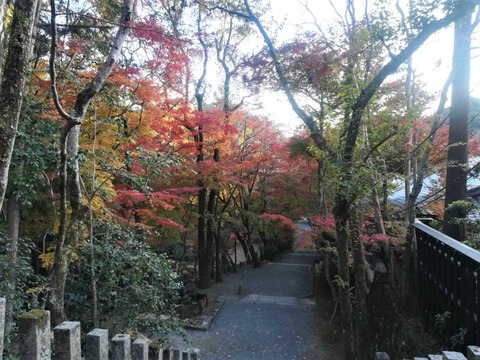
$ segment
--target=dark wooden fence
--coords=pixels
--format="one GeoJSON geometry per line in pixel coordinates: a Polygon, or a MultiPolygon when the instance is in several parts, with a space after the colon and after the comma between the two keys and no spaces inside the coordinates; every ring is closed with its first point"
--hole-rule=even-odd
{"type": "Polygon", "coordinates": [[[443,314],[447,311],[451,314],[445,318],[445,338],[449,339],[465,330],[464,344],[480,344],[480,326],[479,322],[480,296],[480,252],[473,249],[437,231],[418,221],[415,225],[417,238],[419,290],[419,297],[429,325],[435,327],[436,315],[443,314]]]}

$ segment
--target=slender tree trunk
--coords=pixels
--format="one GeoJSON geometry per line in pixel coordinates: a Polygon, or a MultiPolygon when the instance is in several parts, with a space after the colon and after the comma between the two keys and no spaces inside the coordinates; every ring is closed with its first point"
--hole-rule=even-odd
{"type": "Polygon", "coordinates": [[[385,235],[386,234],[385,229],[383,218],[381,210],[379,197],[376,184],[374,184],[372,188],[372,192],[371,196],[372,200],[372,205],[374,212],[375,224],[377,233],[385,235]]]}
{"type": "Polygon", "coordinates": [[[407,229],[405,249],[403,260],[402,277],[401,283],[402,285],[402,295],[404,306],[408,308],[410,284],[410,265],[412,257],[415,252],[415,235],[414,226],[416,214],[415,209],[418,197],[423,187],[424,178],[428,168],[430,154],[433,146],[437,130],[440,126],[446,103],[448,98],[447,95],[452,79],[451,73],[442,89],[440,99],[429,134],[427,147],[424,151],[419,169],[413,185],[412,190],[408,199],[406,208],[408,224],[407,229]]]}
{"type": "Polygon", "coordinates": [[[388,173],[385,159],[383,159],[383,164],[382,168],[383,168],[382,172],[383,180],[382,185],[383,203],[382,201],[383,207],[383,218],[386,222],[387,221],[389,220],[388,201],[388,187],[389,189],[388,180],[388,173]]]}
{"type": "Polygon", "coordinates": [[[56,87],[55,60],[56,50],[56,15],[55,0],[50,0],[52,25],[51,29],[52,37],[51,41],[50,68],[51,87],[54,103],[58,112],[66,121],[60,140],[61,167],[60,174],[60,195],[61,209],[60,228],[57,240],[50,282],[50,292],[47,304],[50,311],[53,326],[65,321],[64,297],[65,285],[72,253],[75,249],[81,232],[81,226],[85,212],[83,208],[79,174],[78,150],[79,146],[80,128],[82,121],[93,98],[98,94],[117,61],[126,38],[133,11],[133,0],[124,0],[118,28],[109,53],[104,63],[100,68],[91,82],[81,91],[77,95],[70,115],[62,107],[56,87]],[[69,224],[67,226],[67,192],[68,192],[71,211],[69,224]]]}
{"type": "Polygon", "coordinates": [[[68,264],[67,260],[68,256],[64,250],[64,246],[67,234],[67,213],[68,209],[67,200],[67,138],[70,128],[67,123],[64,128],[60,140],[60,170],[59,174],[60,194],[60,218],[59,231],[57,238],[54,259],[54,264],[51,271],[50,288],[47,303],[47,307],[51,312],[51,319],[54,324],[58,324],[65,320],[64,303],[64,285],[68,268],[68,264]]]}
{"type": "Polygon", "coordinates": [[[27,76],[29,56],[31,48],[33,29],[37,6],[37,0],[16,0],[14,4],[14,9],[10,32],[6,59],[4,69],[0,92],[0,201],[0,209],[2,206],[8,182],[8,175],[18,124],[25,88],[25,81],[27,76]]]}
{"type": "Polygon", "coordinates": [[[7,248],[7,264],[8,262],[6,278],[9,290],[7,294],[6,309],[5,335],[7,336],[11,331],[12,327],[13,306],[14,294],[16,286],[17,270],[17,262],[20,218],[20,204],[19,197],[14,193],[10,193],[8,197],[7,208],[7,214],[8,236],[9,244],[7,248]]]}
{"type": "Polygon", "coordinates": [[[210,281],[210,269],[208,261],[207,253],[206,234],[206,224],[205,220],[206,210],[206,189],[202,186],[198,194],[198,219],[197,226],[198,248],[198,256],[199,278],[199,288],[208,288],[210,281]]]}
{"type": "Polygon", "coordinates": [[[455,22],[453,63],[452,68],[452,96],[450,120],[448,150],[448,160],[446,182],[444,222],[443,233],[460,241],[464,241],[463,234],[459,225],[452,222],[453,218],[452,214],[448,210],[448,206],[456,201],[462,200],[466,200],[467,196],[466,189],[468,162],[468,125],[470,90],[470,59],[471,37],[471,13],[469,13],[455,22]]]}
{"type": "Polygon", "coordinates": [[[7,5],[7,1],[5,0],[0,0],[0,84],[2,83],[3,75],[3,63],[5,46],[6,34],[6,28],[5,24],[7,5]]]}
{"type": "Polygon", "coordinates": [[[322,216],[327,214],[327,209],[325,193],[325,187],[323,183],[323,182],[325,175],[326,169],[323,161],[319,160],[317,162],[317,174],[318,198],[318,202],[319,212],[322,216]]]}

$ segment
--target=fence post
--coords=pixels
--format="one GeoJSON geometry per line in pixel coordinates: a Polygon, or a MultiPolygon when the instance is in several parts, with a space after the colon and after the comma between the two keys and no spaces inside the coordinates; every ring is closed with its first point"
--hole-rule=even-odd
{"type": "Polygon", "coordinates": [[[190,352],[191,360],[199,360],[200,352],[201,351],[197,348],[194,348],[190,350],[190,352]]]}
{"type": "Polygon", "coordinates": [[[80,322],[75,322],[65,321],[53,329],[54,333],[54,346],[53,359],[58,360],[81,360],[81,338],[80,340],[81,333],[80,322]]]}
{"type": "Polygon", "coordinates": [[[19,333],[21,334],[19,346],[20,359],[25,360],[50,360],[51,358],[50,318],[50,313],[47,311],[43,311],[38,309],[34,309],[21,315],[18,320],[19,333]]]}
{"type": "Polygon", "coordinates": [[[173,351],[173,360],[182,360],[182,352],[180,348],[174,348],[173,351]]]}
{"type": "Polygon", "coordinates": [[[174,358],[174,351],[172,346],[167,346],[163,351],[163,360],[173,360],[174,358]]]}
{"type": "Polygon", "coordinates": [[[458,352],[447,351],[443,351],[442,356],[442,360],[467,360],[463,354],[458,352]]]}
{"type": "Polygon", "coordinates": [[[480,360],[480,347],[476,346],[468,346],[467,351],[467,359],[470,360],[480,360]]]}
{"type": "Polygon", "coordinates": [[[108,360],[108,330],[104,329],[95,329],[87,334],[86,341],[86,360],[108,360]]]}
{"type": "Polygon", "coordinates": [[[5,323],[6,319],[5,317],[6,305],[6,299],[4,298],[0,298],[0,360],[2,360],[3,356],[4,340],[5,323]]]}
{"type": "Polygon", "coordinates": [[[191,360],[191,358],[190,353],[191,355],[190,349],[183,349],[181,353],[181,360],[191,360]]]}
{"type": "Polygon", "coordinates": [[[149,343],[149,350],[148,348],[149,354],[149,359],[152,360],[164,360],[163,351],[163,345],[156,341],[154,341],[149,343]]]}
{"type": "Polygon", "coordinates": [[[148,360],[149,354],[149,346],[150,340],[146,339],[136,339],[132,344],[131,355],[132,353],[132,360],[148,360]]]}
{"type": "Polygon", "coordinates": [[[112,351],[112,360],[131,360],[131,340],[130,335],[126,334],[117,334],[111,339],[112,351]]]}

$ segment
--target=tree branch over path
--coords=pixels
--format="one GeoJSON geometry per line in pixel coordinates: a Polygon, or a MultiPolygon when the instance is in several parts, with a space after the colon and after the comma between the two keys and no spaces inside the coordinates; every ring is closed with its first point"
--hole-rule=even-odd
{"type": "Polygon", "coordinates": [[[357,138],[362,117],[366,107],[371,99],[387,77],[396,72],[401,65],[435,32],[447,26],[463,15],[463,11],[456,11],[441,19],[427,24],[421,32],[412,39],[406,47],[389,61],[371,81],[361,92],[352,108],[352,115],[351,122],[348,127],[344,151],[344,160],[349,163],[352,161],[355,143],[357,138]]]}
{"type": "MultiPolygon", "coordinates": [[[[389,75],[395,73],[402,64],[435,32],[447,26],[462,16],[466,9],[461,8],[456,10],[439,20],[433,21],[427,24],[419,34],[417,34],[401,52],[394,56],[389,61],[361,92],[352,108],[352,116],[346,132],[346,138],[342,158],[349,168],[350,167],[362,117],[366,107],[378,89],[389,75]]],[[[274,44],[258,17],[253,13],[248,0],[244,0],[244,4],[246,13],[236,10],[228,9],[222,6],[215,6],[211,10],[219,10],[227,13],[255,23],[265,42],[272,60],[281,85],[293,109],[311,132],[311,137],[317,146],[324,151],[334,160],[339,160],[338,154],[329,146],[327,141],[322,135],[318,126],[313,117],[307,114],[301,107],[296,100],[290,88],[287,78],[278,58],[274,44]]]]}

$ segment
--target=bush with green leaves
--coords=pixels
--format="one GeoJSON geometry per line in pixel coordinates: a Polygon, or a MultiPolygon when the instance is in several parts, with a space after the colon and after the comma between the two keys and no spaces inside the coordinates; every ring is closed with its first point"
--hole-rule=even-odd
{"type": "Polygon", "coordinates": [[[0,296],[6,298],[8,310],[6,316],[6,329],[4,358],[11,358],[16,351],[15,347],[17,332],[16,319],[24,312],[32,309],[38,307],[37,296],[45,290],[46,279],[40,275],[34,274],[31,264],[32,253],[35,249],[33,242],[29,239],[21,238],[19,239],[16,257],[13,262],[11,255],[8,254],[11,245],[6,234],[0,232],[0,296]]]}
{"type": "Polygon", "coordinates": [[[466,244],[476,249],[480,249],[480,224],[479,209],[478,205],[472,202],[460,200],[454,202],[447,207],[447,212],[452,214],[451,222],[459,226],[466,244]]]}
{"type": "Polygon", "coordinates": [[[86,242],[81,245],[77,251],[78,259],[73,262],[68,280],[66,289],[67,299],[67,315],[72,319],[91,320],[92,300],[92,275],[95,280],[98,300],[99,316],[102,321],[101,325],[108,327],[115,331],[124,330],[153,333],[166,336],[171,331],[180,331],[177,308],[180,285],[173,262],[164,255],[154,253],[149,246],[143,242],[143,234],[139,236],[135,229],[124,227],[108,222],[98,222],[95,227],[95,236],[93,244],[86,242]]]}

